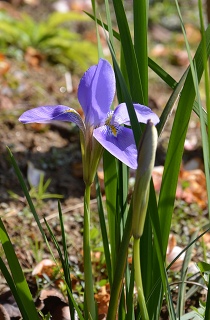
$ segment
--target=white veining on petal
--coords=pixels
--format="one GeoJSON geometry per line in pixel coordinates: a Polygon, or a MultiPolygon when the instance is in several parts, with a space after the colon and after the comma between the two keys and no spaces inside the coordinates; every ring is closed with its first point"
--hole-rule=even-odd
{"type": "Polygon", "coordinates": [[[107,130],[108,134],[113,135],[116,137],[117,137],[117,135],[120,129],[120,127],[119,123],[115,121],[115,124],[112,120],[112,116],[113,118],[114,111],[110,111],[107,115],[107,120],[106,118],[105,125],[107,126],[107,130]]]}

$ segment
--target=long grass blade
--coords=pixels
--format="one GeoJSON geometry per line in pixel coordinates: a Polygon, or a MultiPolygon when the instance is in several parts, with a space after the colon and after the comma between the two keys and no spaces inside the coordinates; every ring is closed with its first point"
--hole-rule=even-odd
{"type": "MultiPolygon", "coordinates": [[[[68,264],[65,263],[65,256],[64,258],[60,247],[56,239],[54,234],[53,234],[52,230],[49,225],[45,218],[44,220],[52,240],[54,244],[59,255],[59,257],[61,261],[62,266],[64,269],[64,275],[65,275],[63,279],[65,282],[67,286],[67,288],[68,294],[75,309],[77,313],[80,320],[84,320],[84,319],[80,310],[75,300],[71,291],[71,284],[69,288],[69,283],[67,283],[66,278],[68,281],[68,277],[66,273],[69,273],[69,268],[68,264]]],[[[55,261],[57,264],[56,260],[55,261]]]]}
{"type": "MultiPolygon", "coordinates": [[[[191,70],[188,73],[177,108],[170,138],[168,148],[165,164],[158,206],[158,209],[160,217],[160,221],[161,229],[163,237],[162,241],[163,247],[163,252],[166,252],[167,245],[170,226],[177,184],[179,170],[181,162],[185,138],[190,117],[195,97],[195,92],[191,70]],[[173,179],[171,179],[170,172],[173,172],[173,179]],[[167,215],[164,213],[167,212],[167,215]]],[[[200,45],[194,59],[196,66],[198,77],[199,82],[203,71],[202,54],[202,49],[200,45]]],[[[208,27],[206,31],[207,40],[207,44],[208,56],[210,52],[210,27],[208,27]]]]}
{"type": "Polygon", "coordinates": [[[156,319],[160,312],[161,305],[158,301],[162,302],[163,290],[164,291],[169,308],[169,312],[171,316],[171,320],[175,318],[175,312],[172,299],[167,277],[165,263],[164,255],[162,251],[162,238],[159,218],[158,214],[156,196],[153,183],[151,180],[150,191],[150,197],[148,206],[149,216],[151,221],[154,237],[153,258],[152,265],[158,266],[154,269],[153,267],[152,280],[150,290],[151,290],[148,296],[148,310],[151,310],[150,317],[156,319]],[[158,278],[162,280],[162,283],[159,288],[156,284],[158,278]],[[154,306],[155,305],[158,307],[154,308],[154,306]],[[153,310],[153,315],[152,313],[153,310]]]}
{"type": "Polygon", "coordinates": [[[6,265],[2,259],[1,257],[0,260],[0,268],[3,275],[13,295],[15,300],[24,319],[29,319],[25,310],[24,302],[21,299],[16,288],[16,286],[12,277],[6,266],[6,265]]]}
{"type": "Polygon", "coordinates": [[[103,56],[103,50],[101,42],[99,33],[97,20],[96,17],[97,7],[96,9],[96,4],[95,0],[91,0],[92,4],[93,16],[94,22],[95,20],[95,26],[97,39],[98,53],[99,58],[102,58],[103,56]]]}
{"type": "Polygon", "coordinates": [[[99,180],[98,182],[98,177],[96,174],[95,181],[96,192],[97,198],[98,210],[100,223],[102,235],[103,245],[106,263],[106,265],[110,287],[112,287],[112,270],[110,254],[108,237],[107,232],[104,209],[103,207],[101,194],[100,189],[99,180]]]}
{"type": "MultiPolygon", "coordinates": [[[[177,315],[179,319],[183,314],[184,310],[185,296],[185,292],[186,286],[185,282],[187,274],[188,267],[192,256],[192,252],[194,247],[194,242],[193,245],[190,246],[186,252],[182,267],[181,272],[181,283],[179,286],[177,302],[177,315]]],[[[197,231],[192,235],[191,240],[191,241],[195,240],[196,236],[197,238],[197,231]]]]}
{"type": "Polygon", "coordinates": [[[133,100],[134,101],[145,104],[145,99],[143,90],[137,61],[133,43],[132,44],[132,40],[128,24],[122,1],[117,0],[113,0],[113,3],[117,20],[119,30],[121,37],[121,41],[122,49],[125,61],[130,88],[131,95],[133,100]]]}
{"type": "Polygon", "coordinates": [[[59,218],[61,229],[62,238],[63,254],[62,265],[64,273],[65,280],[69,289],[68,291],[67,289],[67,294],[69,303],[70,313],[71,318],[74,319],[74,305],[72,301],[72,295],[70,297],[69,292],[69,290],[72,294],[72,288],[70,273],[69,262],[68,247],[67,249],[66,236],[64,226],[64,224],[62,212],[60,202],[58,202],[58,206],[59,218]]]}
{"type": "Polygon", "coordinates": [[[7,148],[11,162],[16,174],[22,189],[29,205],[31,211],[33,215],[41,233],[44,240],[47,241],[46,236],[44,232],[40,222],[33,203],[29,193],[26,185],[23,178],[22,174],[20,170],[12,153],[9,148],[7,148]]]}
{"type": "MultiPolygon", "coordinates": [[[[146,0],[138,1],[140,0],[133,0],[133,7],[134,29],[134,48],[138,66],[140,76],[141,80],[142,92],[143,92],[144,100],[142,101],[146,106],[148,103],[148,47],[147,43],[148,27],[148,1],[146,0]]],[[[123,35],[121,34],[121,39],[123,35]]]]}
{"type": "MultiPolygon", "coordinates": [[[[15,285],[16,289],[13,294],[17,294],[19,297],[18,301],[17,301],[20,305],[20,312],[23,312],[23,315],[27,315],[28,320],[32,317],[34,320],[39,319],[37,311],[34,303],[27,283],[20,265],[9,237],[3,223],[1,219],[0,220],[0,240],[5,254],[8,262],[9,267],[11,272],[14,285],[10,288],[13,289],[15,285]]],[[[3,270],[8,277],[8,275],[5,269],[4,270],[3,270]]]]}
{"type": "Polygon", "coordinates": [[[109,236],[110,241],[111,253],[111,260],[112,280],[113,278],[116,261],[116,234],[115,236],[116,230],[116,225],[117,203],[117,178],[118,174],[117,171],[116,160],[112,155],[105,151],[103,156],[104,176],[105,189],[106,199],[107,214],[108,218],[109,236]]]}
{"type": "MultiPolygon", "coordinates": [[[[155,61],[148,57],[148,66],[172,89],[176,89],[174,93],[173,92],[173,97],[170,98],[170,101],[172,98],[174,102],[175,101],[177,100],[181,91],[184,81],[183,81],[187,75],[189,68],[187,69],[177,84],[176,80],[157,64],[155,61]]],[[[167,102],[170,107],[164,108],[163,115],[161,115],[162,118],[159,125],[159,132],[161,132],[163,127],[164,127],[166,121],[171,112],[171,110],[174,104],[167,102]]],[[[194,112],[199,116],[199,109],[197,101],[194,101],[193,108],[194,112]]],[[[117,31],[113,30],[112,29],[113,35],[114,37],[120,41],[121,41],[120,35],[117,31]]],[[[101,22],[101,20],[97,19],[97,23],[101,26],[102,26],[107,30],[109,29],[108,28],[107,24],[101,22]]],[[[203,108],[202,111],[206,124],[207,122],[207,114],[206,112],[203,108]]],[[[94,16],[89,13],[86,12],[87,15],[93,19],[94,19],[94,16]]],[[[209,40],[208,38],[207,44],[209,47],[209,40]]]]}

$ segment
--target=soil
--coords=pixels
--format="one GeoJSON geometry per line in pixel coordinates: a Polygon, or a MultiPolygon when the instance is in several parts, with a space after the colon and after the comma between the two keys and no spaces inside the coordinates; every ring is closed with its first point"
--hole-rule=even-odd
{"type": "MultiPolygon", "coordinates": [[[[26,88],[18,97],[13,90],[9,95],[4,94],[2,102],[1,100],[0,147],[1,156],[0,165],[0,191],[1,215],[5,221],[5,211],[7,216],[19,216],[26,205],[20,185],[14,170],[11,165],[8,152],[7,147],[11,150],[29,189],[31,189],[26,175],[33,176],[37,169],[41,170],[44,175],[45,182],[50,179],[51,181],[46,193],[62,195],[61,204],[65,211],[83,202],[82,198],[84,191],[84,185],[82,177],[82,170],[79,134],[77,127],[70,124],[57,122],[46,125],[30,124],[32,125],[24,125],[18,121],[19,115],[27,108],[31,106],[31,102],[27,104],[27,100],[31,101],[31,95],[36,100],[36,92],[37,88],[32,81],[38,81],[40,86],[45,93],[43,104],[48,100],[48,104],[59,104],[61,99],[67,104],[62,93],[54,94],[54,89],[49,91],[48,89],[51,84],[57,84],[55,92],[59,87],[59,79],[61,75],[56,67],[49,67],[50,72],[46,73],[47,67],[43,66],[38,70],[34,70],[27,66],[23,77],[17,86],[21,87],[22,83],[26,83],[26,88]],[[10,195],[12,190],[13,196],[10,195]]],[[[46,200],[41,203],[37,210],[40,216],[47,216],[57,211],[57,200],[46,200]]],[[[72,214],[66,214],[67,219],[66,224],[69,228],[78,229],[78,233],[81,226],[75,227],[75,223],[72,218],[72,214]]],[[[13,77],[16,71],[21,72],[17,64],[10,60],[11,70],[13,77]]],[[[75,91],[70,98],[68,93],[68,105],[70,105],[72,100],[76,100],[75,91]]],[[[1,87],[1,93],[7,90],[7,83],[1,87]]],[[[77,215],[81,215],[82,208],[75,211],[77,215]]],[[[76,239],[81,238],[77,235],[76,239]]]]}

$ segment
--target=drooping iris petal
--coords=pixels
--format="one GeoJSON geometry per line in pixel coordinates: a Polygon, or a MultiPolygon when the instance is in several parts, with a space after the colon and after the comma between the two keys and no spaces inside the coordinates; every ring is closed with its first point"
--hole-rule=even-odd
{"type": "Polygon", "coordinates": [[[81,80],[79,85],[78,92],[78,99],[83,109],[85,116],[85,123],[88,123],[89,125],[98,126],[104,123],[107,113],[108,113],[114,97],[115,91],[115,79],[114,72],[109,62],[103,59],[100,59],[98,65],[93,66],[86,71],[81,80]]]}
{"type": "MultiPolygon", "coordinates": [[[[133,104],[135,109],[138,121],[142,123],[147,123],[148,120],[151,120],[153,123],[155,125],[160,122],[158,117],[150,108],[143,105],[137,104],[133,104]]],[[[129,115],[127,109],[127,107],[125,103],[122,103],[118,105],[114,111],[112,118],[112,122],[114,125],[114,123],[130,125],[130,120],[129,115]]]]}
{"type": "Polygon", "coordinates": [[[132,130],[129,128],[124,127],[120,127],[118,132],[116,136],[110,133],[109,127],[107,126],[102,126],[98,128],[97,128],[93,131],[93,135],[98,142],[107,150],[114,156],[122,162],[124,163],[131,168],[136,169],[137,167],[137,151],[135,142],[132,130]]]}
{"type": "Polygon", "coordinates": [[[25,112],[20,116],[19,121],[26,124],[27,123],[48,123],[54,120],[61,121],[66,121],[75,123],[83,132],[84,134],[85,130],[85,127],[83,122],[78,112],[72,108],[70,108],[66,106],[60,105],[56,105],[58,106],[43,106],[32,109],[25,112]]]}

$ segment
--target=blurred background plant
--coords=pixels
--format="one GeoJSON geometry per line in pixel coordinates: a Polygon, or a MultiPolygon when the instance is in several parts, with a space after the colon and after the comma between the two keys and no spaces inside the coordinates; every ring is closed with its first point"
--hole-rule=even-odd
{"type": "Polygon", "coordinates": [[[6,11],[0,10],[0,39],[1,53],[5,54],[8,57],[13,57],[20,60],[26,59],[29,63],[38,65],[44,60],[46,60],[53,64],[63,64],[67,69],[72,70],[78,67],[82,72],[91,64],[96,63],[97,59],[97,51],[95,45],[91,42],[82,38],[82,37],[78,32],[74,31],[73,32],[75,21],[78,25],[87,21],[88,17],[81,13],[77,12],[73,12],[64,13],[54,12],[50,14],[43,21],[37,22],[32,17],[25,13],[20,14],[15,17],[9,15],[6,11]]]}

